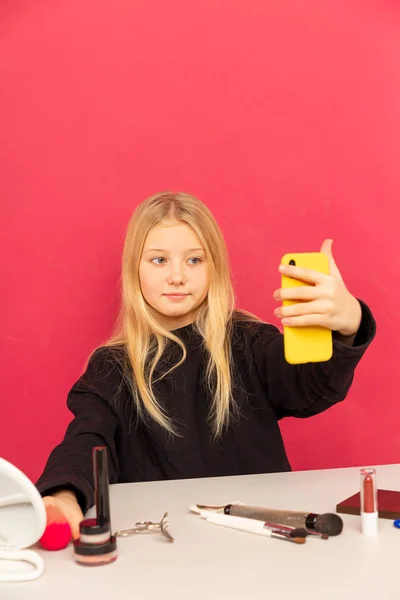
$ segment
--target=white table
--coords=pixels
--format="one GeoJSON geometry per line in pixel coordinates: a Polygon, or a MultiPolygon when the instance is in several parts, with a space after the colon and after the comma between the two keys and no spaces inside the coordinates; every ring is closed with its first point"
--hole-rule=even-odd
{"type": "MultiPolygon", "coordinates": [[[[250,504],[321,513],[335,511],[336,503],[358,491],[359,468],[351,468],[263,475],[114,485],[110,488],[113,530],[130,527],[135,520],[160,520],[164,511],[169,511],[170,529],[176,540],[174,544],[166,543],[159,534],[143,534],[118,540],[119,559],[111,565],[100,567],[82,567],[73,562],[71,546],[60,552],[41,552],[45,559],[46,572],[38,581],[24,583],[0,584],[0,600],[41,600],[68,599],[110,600],[111,596],[119,600],[142,600],[162,598],[167,600],[260,599],[278,598],[282,599],[355,600],[394,600],[400,597],[397,575],[400,568],[400,533],[391,520],[379,520],[379,537],[366,539],[359,531],[359,517],[343,515],[344,525],[343,533],[326,541],[308,537],[305,545],[298,545],[212,525],[188,512],[189,505],[195,503],[223,504],[238,500],[250,504]]],[[[378,487],[400,490],[400,464],[377,467],[378,487]]]]}

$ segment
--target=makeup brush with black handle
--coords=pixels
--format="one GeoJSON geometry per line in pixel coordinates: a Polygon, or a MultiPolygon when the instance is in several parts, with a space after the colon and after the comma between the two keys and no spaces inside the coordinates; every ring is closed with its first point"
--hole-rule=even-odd
{"type": "Polygon", "coordinates": [[[336,514],[332,513],[319,514],[303,512],[278,510],[266,508],[250,506],[242,504],[228,504],[222,509],[225,514],[281,524],[296,528],[304,528],[317,531],[319,533],[334,536],[338,535],[342,532],[343,524],[341,517],[336,514]]]}

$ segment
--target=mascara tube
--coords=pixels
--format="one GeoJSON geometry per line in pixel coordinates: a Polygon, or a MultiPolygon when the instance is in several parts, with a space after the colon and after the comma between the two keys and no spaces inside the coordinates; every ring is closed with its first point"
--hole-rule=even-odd
{"type": "Polygon", "coordinates": [[[109,488],[107,458],[107,448],[104,446],[97,446],[93,448],[92,456],[94,480],[94,491],[96,511],[96,519],[84,519],[80,524],[80,538],[74,542],[74,556],[75,560],[78,564],[90,566],[95,566],[108,564],[115,561],[117,557],[116,537],[111,535],[110,511],[109,488]]]}
{"type": "Polygon", "coordinates": [[[378,515],[377,498],[376,475],[376,470],[373,468],[365,468],[360,470],[360,502],[361,528],[362,534],[368,536],[375,536],[378,532],[378,515]]]}
{"type": "Polygon", "coordinates": [[[107,457],[107,448],[103,446],[97,446],[93,448],[93,471],[94,477],[95,499],[97,523],[100,526],[108,525],[111,532],[110,513],[109,488],[107,457]]]}

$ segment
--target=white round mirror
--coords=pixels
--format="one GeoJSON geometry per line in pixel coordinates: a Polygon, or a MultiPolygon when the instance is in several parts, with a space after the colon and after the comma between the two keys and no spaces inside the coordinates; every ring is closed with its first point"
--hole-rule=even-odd
{"type": "Polygon", "coordinates": [[[36,487],[22,471],[4,459],[0,458],[0,581],[9,581],[33,579],[39,576],[43,570],[43,562],[39,555],[31,551],[22,550],[36,543],[43,534],[46,526],[46,510],[42,499],[36,487]],[[35,570],[26,571],[26,565],[17,565],[17,561],[23,561],[35,565],[35,570]],[[10,565],[12,560],[12,569],[10,565]]]}

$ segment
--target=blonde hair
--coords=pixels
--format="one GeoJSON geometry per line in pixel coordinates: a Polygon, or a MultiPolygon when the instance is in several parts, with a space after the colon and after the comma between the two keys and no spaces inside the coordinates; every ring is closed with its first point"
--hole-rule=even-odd
{"type": "Polygon", "coordinates": [[[141,291],[139,277],[139,266],[146,237],[151,229],[167,219],[187,223],[197,235],[206,253],[209,276],[208,296],[196,311],[194,326],[202,337],[208,354],[206,375],[207,385],[212,397],[212,402],[209,418],[214,436],[219,437],[228,423],[235,407],[232,396],[231,342],[232,322],[234,313],[244,320],[259,320],[245,311],[235,311],[235,298],[230,273],[226,246],[221,232],[210,210],[199,199],[184,193],[163,192],[153,195],[141,203],[134,212],[128,226],[122,257],[122,300],[115,333],[103,346],[124,346],[130,372],[128,381],[139,419],[149,416],[171,434],[178,434],[177,429],[156,397],[153,386],[157,381],[165,377],[186,360],[186,349],[184,343],[170,331],[164,329],[156,319],[150,306],[146,303],[141,291]],[[183,352],[180,360],[155,380],[156,368],[167,347],[171,342],[175,342],[183,352]]]}

